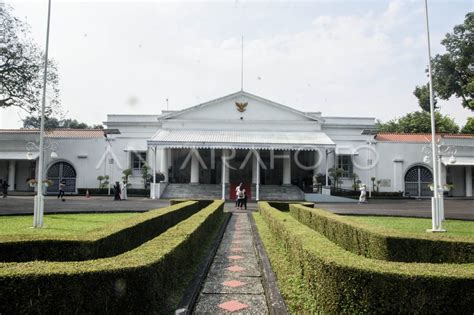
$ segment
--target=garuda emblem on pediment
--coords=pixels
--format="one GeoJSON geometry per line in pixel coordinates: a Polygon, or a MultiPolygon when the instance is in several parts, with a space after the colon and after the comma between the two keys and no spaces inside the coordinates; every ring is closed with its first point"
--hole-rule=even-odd
{"type": "Polygon", "coordinates": [[[238,111],[241,112],[245,112],[246,110],[246,108],[248,104],[248,102],[243,103],[237,102],[235,102],[235,106],[236,105],[238,111]]]}

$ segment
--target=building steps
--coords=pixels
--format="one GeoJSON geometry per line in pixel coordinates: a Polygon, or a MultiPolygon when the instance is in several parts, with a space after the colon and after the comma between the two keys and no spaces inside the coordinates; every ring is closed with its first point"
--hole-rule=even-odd
{"type": "MultiPolygon", "coordinates": [[[[222,186],[219,184],[179,184],[173,183],[167,185],[161,197],[161,198],[166,199],[221,199],[222,195],[222,186]]],[[[297,186],[264,185],[260,185],[260,200],[304,200],[304,194],[297,186]]],[[[256,195],[255,185],[252,185],[252,192],[251,194],[253,200],[256,195]]],[[[227,194],[226,198],[228,199],[228,192],[229,188],[227,185],[226,190],[227,194]]]]}
{"type": "Polygon", "coordinates": [[[198,199],[221,199],[222,195],[222,186],[217,184],[183,184],[169,183],[165,189],[161,197],[161,198],[166,199],[187,199],[191,198],[198,199]]]}

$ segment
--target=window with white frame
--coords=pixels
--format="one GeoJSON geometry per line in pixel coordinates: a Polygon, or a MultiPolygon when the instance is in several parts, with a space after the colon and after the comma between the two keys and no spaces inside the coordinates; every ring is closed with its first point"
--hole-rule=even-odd
{"type": "Polygon", "coordinates": [[[146,163],[147,159],[147,153],[145,152],[131,152],[131,166],[132,170],[138,171],[141,170],[146,163]]]}
{"type": "Polygon", "coordinates": [[[337,158],[337,168],[339,168],[343,169],[343,172],[342,177],[345,178],[351,178],[353,173],[353,164],[352,160],[351,155],[339,155],[337,158]]]}

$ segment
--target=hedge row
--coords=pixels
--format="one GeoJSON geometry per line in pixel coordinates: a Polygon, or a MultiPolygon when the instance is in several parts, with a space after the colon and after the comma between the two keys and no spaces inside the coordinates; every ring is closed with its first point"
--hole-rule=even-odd
{"type": "Polygon", "coordinates": [[[270,206],[275,208],[281,211],[287,212],[290,211],[290,204],[298,204],[306,206],[312,208],[314,207],[314,203],[308,202],[294,202],[272,201],[268,201],[268,203],[270,206]]]}
{"type": "Polygon", "coordinates": [[[204,207],[202,203],[195,201],[190,201],[163,208],[152,210],[90,232],[79,237],[63,236],[54,237],[50,236],[40,240],[36,235],[25,239],[25,235],[0,238],[0,261],[7,262],[18,262],[38,260],[59,261],[77,261],[108,257],[114,256],[134,248],[155,237],[181,221],[189,217],[204,207]]]}
{"type": "Polygon", "coordinates": [[[360,224],[352,221],[348,218],[319,209],[311,208],[295,204],[290,205],[290,212],[292,216],[302,223],[327,237],[327,238],[348,251],[370,258],[393,261],[408,262],[451,263],[467,263],[474,262],[474,242],[470,242],[465,239],[454,238],[449,240],[440,238],[434,239],[419,237],[411,237],[401,233],[391,232],[387,232],[384,228],[360,224]]]}
{"type": "Polygon", "coordinates": [[[213,202],[213,200],[209,200],[201,199],[203,200],[196,199],[192,200],[188,199],[169,199],[170,205],[174,205],[179,204],[184,202],[193,201],[197,201],[198,203],[199,208],[203,208],[206,207],[213,202]]]}
{"type": "Polygon", "coordinates": [[[189,277],[207,250],[206,246],[215,236],[219,228],[228,214],[223,212],[223,201],[215,201],[209,206],[171,228],[157,237],[130,251],[114,257],[78,262],[44,262],[8,263],[0,264],[0,314],[37,313],[73,314],[82,313],[109,314],[131,314],[170,313],[174,305],[171,301],[184,292],[176,292],[176,287],[183,287],[183,277],[189,277]]]}
{"type": "Polygon", "coordinates": [[[391,314],[395,313],[458,314],[472,314],[474,310],[474,264],[438,264],[393,262],[370,259],[344,250],[320,234],[302,224],[288,214],[281,212],[265,203],[259,203],[260,212],[272,234],[276,238],[286,247],[289,259],[301,269],[302,278],[308,285],[317,307],[313,312],[328,314],[391,314]]]}

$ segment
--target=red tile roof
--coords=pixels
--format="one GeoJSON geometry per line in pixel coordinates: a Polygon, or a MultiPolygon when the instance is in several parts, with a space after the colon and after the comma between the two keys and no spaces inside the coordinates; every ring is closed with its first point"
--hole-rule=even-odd
{"type": "MultiPolygon", "coordinates": [[[[378,133],[375,138],[375,139],[379,141],[396,142],[403,142],[424,143],[429,143],[431,140],[431,134],[427,133],[378,133]]],[[[436,134],[437,139],[443,138],[470,139],[474,139],[474,134],[436,134]]]]}
{"type": "MultiPolygon", "coordinates": [[[[104,131],[101,129],[57,129],[49,131],[45,131],[45,136],[51,138],[100,138],[104,137],[104,131]]],[[[0,134],[5,133],[16,133],[35,134],[39,133],[39,129],[0,129],[0,134]]]]}

